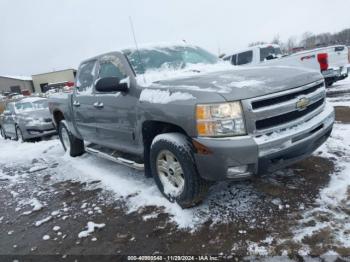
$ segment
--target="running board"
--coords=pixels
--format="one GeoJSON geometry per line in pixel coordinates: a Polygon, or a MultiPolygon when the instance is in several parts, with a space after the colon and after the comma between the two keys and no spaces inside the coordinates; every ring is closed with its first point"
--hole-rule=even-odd
{"type": "Polygon", "coordinates": [[[140,171],[143,171],[144,169],[144,164],[138,163],[134,161],[130,160],[117,156],[113,156],[113,153],[114,155],[116,151],[112,151],[114,152],[111,154],[106,153],[102,151],[87,146],[85,149],[85,151],[89,153],[103,158],[114,162],[116,163],[130,167],[140,171]]]}

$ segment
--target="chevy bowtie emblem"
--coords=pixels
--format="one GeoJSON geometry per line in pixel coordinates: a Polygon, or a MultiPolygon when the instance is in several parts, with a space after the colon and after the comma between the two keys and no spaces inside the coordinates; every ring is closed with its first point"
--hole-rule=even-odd
{"type": "Polygon", "coordinates": [[[303,110],[306,109],[310,102],[310,100],[308,98],[304,97],[305,98],[301,98],[296,104],[296,108],[299,110],[303,110]]]}

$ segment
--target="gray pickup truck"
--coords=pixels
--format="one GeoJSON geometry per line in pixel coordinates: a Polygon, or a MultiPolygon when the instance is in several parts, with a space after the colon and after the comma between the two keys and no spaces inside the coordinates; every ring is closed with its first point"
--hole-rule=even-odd
{"type": "Polygon", "coordinates": [[[237,68],[223,62],[219,62],[215,56],[199,47],[188,45],[161,46],[122,50],[101,55],[82,62],[78,71],[74,92],[66,97],[53,97],[49,99],[49,107],[63,146],[73,157],[88,152],[140,170],[145,170],[146,176],[153,176],[157,185],[164,196],[184,208],[194,206],[202,200],[213,181],[243,179],[282,168],[308,156],[330,136],[334,121],[334,109],[326,103],[324,79],[320,73],[299,68],[281,67],[237,68]]]}

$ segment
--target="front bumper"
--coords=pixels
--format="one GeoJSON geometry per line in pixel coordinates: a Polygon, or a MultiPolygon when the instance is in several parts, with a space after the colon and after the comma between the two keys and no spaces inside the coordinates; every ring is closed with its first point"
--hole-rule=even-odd
{"type": "Polygon", "coordinates": [[[22,130],[25,130],[21,132],[23,132],[23,136],[25,139],[29,139],[43,137],[55,135],[57,134],[57,131],[52,123],[44,123],[46,124],[36,125],[29,125],[25,126],[22,130]]]}
{"type": "Polygon", "coordinates": [[[324,143],[331,133],[334,121],[334,108],[327,104],[322,112],[307,122],[287,130],[267,136],[259,137],[248,136],[224,138],[195,138],[194,140],[208,148],[210,152],[209,154],[195,154],[195,159],[199,173],[204,178],[208,180],[215,181],[234,179],[236,178],[228,175],[229,168],[243,166],[247,166],[247,171],[241,176],[237,174],[237,179],[247,176],[274,171],[292,164],[307,157],[323,143],[324,143]]]}

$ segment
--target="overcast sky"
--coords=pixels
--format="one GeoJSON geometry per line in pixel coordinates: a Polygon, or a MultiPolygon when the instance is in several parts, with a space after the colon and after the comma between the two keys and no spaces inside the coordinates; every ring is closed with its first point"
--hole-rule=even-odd
{"type": "Polygon", "coordinates": [[[241,0],[124,0],[0,0],[0,74],[21,75],[28,75],[73,67],[77,67],[80,61],[92,56],[127,46],[133,46],[133,40],[129,23],[129,15],[133,19],[137,37],[138,43],[161,42],[175,42],[184,39],[188,42],[199,45],[217,54],[219,46],[222,52],[243,48],[253,41],[270,41],[278,33],[283,41],[292,36],[300,36],[307,30],[315,33],[328,32],[336,32],[350,26],[350,0],[344,0],[241,0]]]}

